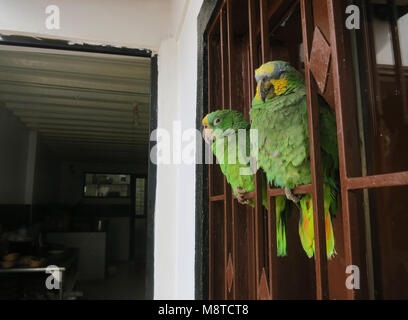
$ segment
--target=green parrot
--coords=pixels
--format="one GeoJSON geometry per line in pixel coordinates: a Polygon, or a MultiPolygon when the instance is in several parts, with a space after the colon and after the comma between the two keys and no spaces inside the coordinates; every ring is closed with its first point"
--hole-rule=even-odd
{"type": "MultiPolygon", "coordinates": [[[[315,252],[313,217],[313,203],[312,194],[304,195],[299,198],[293,195],[292,191],[296,186],[311,184],[308,118],[306,90],[304,78],[300,73],[287,62],[279,61],[273,61],[265,64],[256,70],[257,91],[252,103],[250,114],[252,120],[251,129],[258,129],[259,143],[257,166],[265,171],[269,183],[285,189],[286,197],[296,203],[300,203],[299,233],[302,245],[308,257],[312,258],[315,252]]],[[[334,236],[332,222],[332,218],[337,210],[338,185],[339,175],[338,170],[339,166],[337,140],[337,133],[335,117],[330,107],[323,98],[319,96],[321,149],[324,183],[324,199],[327,258],[332,258],[335,254],[334,236]]]]}
{"type": "MultiPolygon", "coordinates": [[[[254,207],[254,199],[249,201],[245,199],[245,194],[255,191],[255,182],[254,173],[251,169],[250,161],[241,161],[249,158],[251,153],[250,150],[251,145],[250,136],[250,125],[241,112],[230,110],[220,110],[209,114],[202,120],[203,128],[203,135],[204,139],[212,148],[214,154],[220,164],[221,171],[225,176],[227,181],[231,186],[235,196],[241,204],[247,204],[254,207]],[[231,151],[228,147],[228,140],[235,141],[235,154],[229,155],[231,151]],[[244,139],[239,137],[239,129],[247,137],[244,139]]],[[[286,218],[290,209],[286,202],[286,198],[282,196],[275,199],[276,219],[277,245],[277,255],[280,257],[287,255],[286,242],[286,218]]],[[[266,178],[263,181],[263,206],[267,209],[268,207],[266,178]]]]}

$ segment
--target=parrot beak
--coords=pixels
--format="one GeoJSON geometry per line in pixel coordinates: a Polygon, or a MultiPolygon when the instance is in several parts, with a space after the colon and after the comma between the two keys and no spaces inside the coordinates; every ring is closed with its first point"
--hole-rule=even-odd
{"type": "Polygon", "coordinates": [[[265,103],[266,98],[267,94],[266,90],[265,89],[265,80],[263,79],[258,82],[258,87],[259,95],[263,103],[265,103]]]}
{"type": "Polygon", "coordinates": [[[213,130],[210,128],[208,120],[208,115],[203,119],[202,123],[203,125],[203,130],[202,134],[203,138],[207,144],[211,145],[215,139],[215,136],[213,130]]]}
{"type": "Polygon", "coordinates": [[[268,96],[269,97],[270,97],[270,93],[274,94],[274,88],[271,82],[266,79],[267,78],[262,78],[258,83],[258,88],[259,96],[264,104],[268,96]]]}

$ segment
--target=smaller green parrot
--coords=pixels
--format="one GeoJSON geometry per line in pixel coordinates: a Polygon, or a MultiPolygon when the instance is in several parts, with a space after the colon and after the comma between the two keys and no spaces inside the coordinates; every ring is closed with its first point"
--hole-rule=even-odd
{"type": "MultiPolygon", "coordinates": [[[[251,145],[250,136],[250,125],[241,112],[230,110],[220,110],[209,114],[202,120],[203,128],[203,137],[207,144],[212,145],[212,150],[220,165],[221,171],[225,176],[227,181],[231,186],[234,194],[241,204],[247,204],[254,208],[254,200],[246,200],[244,194],[254,192],[255,188],[255,180],[253,171],[251,167],[250,161],[241,161],[249,158],[251,145]],[[231,155],[228,146],[228,141],[234,141],[230,139],[235,139],[235,153],[231,155]],[[246,135],[245,139],[239,138],[239,130],[246,135]]],[[[284,196],[275,198],[276,220],[277,246],[277,256],[282,257],[287,255],[286,240],[286,232],[287,218],[291,209],[284,196]]],[[[264,176],[263,183],[263,206],[268,210],[267,189],[267,184],[264,176]]]]}

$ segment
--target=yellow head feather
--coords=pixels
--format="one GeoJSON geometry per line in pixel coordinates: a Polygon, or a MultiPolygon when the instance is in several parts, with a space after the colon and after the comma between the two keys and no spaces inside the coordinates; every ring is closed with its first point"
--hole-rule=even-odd
{"type": "Polygon", "coordinates": [[[257,76],[269,74],[273,74],[275,69],[274,64],[272,63],[267,63],[263,65],[255,71],[255,75],[257,76]]]}
{"type": "Polygon", "coordinates": [[[259,85],[257,85],[256,90],[256,97],[254,97],[258,100],[261,100],[259,90],[259,85]]]}
{"type": "Polygon", "coordinates": [[[287,79],[285,78],[280,78],[282,79],[275,80],[271,80],[272,83],[274,87],[275,93],[276,95],[280,95],[286,92],[288,85],[287,79]]]}

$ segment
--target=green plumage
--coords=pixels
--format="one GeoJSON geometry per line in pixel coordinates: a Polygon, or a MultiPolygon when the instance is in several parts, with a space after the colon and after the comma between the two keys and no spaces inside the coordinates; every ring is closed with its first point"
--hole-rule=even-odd
{"type": "MultiPolygon", "coordinates": [[[[251,144],[250,139],[250,124],[240,112],[229,110],[222,110],[211,113],[207,117],[209,127],[214,131],[215,140],[212,144],[212,150],[218,161],[222,172],[225,176],[227,181],[231,186],[236,197],[236,188],[242,189],[249,193],[255,191],[255,180],[253,172],[250,167],[250,163],[241,161],[244,159],[248,160],[251,155],[250,148],[251,144]],[[240,133],[245,135],[246,139],[239,138],[239,130],[245,130],[240,133]],[[252,174],[243,174],[243,169],[252,174]],[[228,148],[232,144],[231,150],[228,148]]],[[[275,201],[277,224],[277,232],[278,236],[277,245],[277,250],[278,256],[286,256],[286,221],[284,212],[288,209],[285,197],[277,197],[275,201]]],[[[263,180],[263,207],[268,208],[266,179],[263,180]]],[[[250,199],[249,205],[254,207],[254,200],[250,199]]]]}
{"type": "MultiPolygon", "coordinates": [[[[261,81],[270,81],[272,91],[275,85],[279,87],[279,94],[267,93],[270,98],[263,102],[259,94],[254,98],[250,113],[252,121],[251,128],[258,130],[259,142],[258,166],[265,171],[268,181],[278,187],[293,189],[297,186],[311,184],[308,120],[306,90],[303,76],[287,63],[278,61],[269,63],[269,70],[273,70],[273,74],[268,74],[260,68],[257,72],[261,73],[261,81]]],[[[336,121],[331,109],[323,99],[319,98],[321,149],[325,190],[324,194],[325,206],[327,210],[329,223],[326,220],[326,233],[332,234],[331,218],[337,210],[338,151],[337,144],[336,121]]],[[[312,197],[308,194],[300,199],[301,214],[299,228],[299,232],[303,247],[309,257],[313,256],[314,250],[313,219],[312,197]]],[[[335,253],[333,236],[327,243],[327,253],[329,258],[335,253]]]]}
{"type": "Polygon", "coordinates": [[[248,121],[237,111],[224,110],[211,113],[208,117],[210,127],[214,132],[216,138],[212,145],[212,150],[217,159],[221,169],[236,196],[236,188],[244,189],[248,192],[254,192],[254,179],[253,175],[247,175],[241,174],[241,170],[250,168],[250,163],[243,163],[239,160],[250,156],[250,142],[249,131],[250,125],[248,121]],[[246,138],[244,139],[238,139],[238,130],[244,130],[246,138]],[[235,144],[234,152],[230,153],[229,146],[229,142],[235,144]],[[214,119],[220,119],[220,123],[216,127],[214,124],[214,119]]]}

